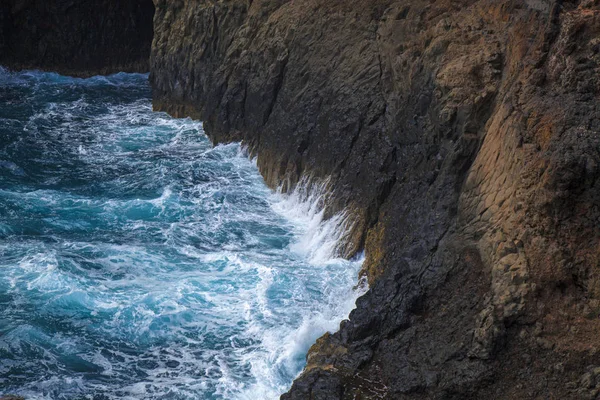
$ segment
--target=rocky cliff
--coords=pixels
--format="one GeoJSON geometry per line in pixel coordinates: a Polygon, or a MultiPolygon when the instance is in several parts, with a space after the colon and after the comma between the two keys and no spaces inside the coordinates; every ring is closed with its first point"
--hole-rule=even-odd
{"type": "Polygon", "coordinates": [[[92,0],[88,1],[68,0],[1,0],[0,5],[0,65],[15,69],[35,68],[60,72],[64,74],[85,76],[123,71],[134,72],[149,72],[148,62],[153,35],[152,25],[154,10],[152,0],[92,0]]]}
{"type": "Polygon", "coordinates": [[[155,35],[151,59],[151,77],[157,109],[204,119],[206,131],[215,142],[242,140],[248,145],[269,185],[290,188],[305,174],[316,180],[330,177],[330,213],[347,209],[355,223],[343,252],[348,256],[364,247],[367,257],[364,269],[372,287],[337,333],[323,336],[310,350],[307,367],[283,399],[570,398],[596,398],[600,388],[600,125],[600,2],[596,0],[267,0],[156,0],[155,35]]]}
{"type": "Polygon", "coordinates": [[[304,176],[329,181],[328,215],[344,210],[350,214],[354,225],[340,252],[348,256],[365,249],[367,257],[363,271],[372,287],[337,333],[325,335],[310,349],[305,370],[282,399],[594,399],[600,394],[600,0],[185,0],[79,1],[3,0],[0,4],[0,63],[15,68],[42,68],[75,75],[128,71],[147,71],[154,14],[154,36],[150,65],[155,109],[205,120],[205,129],[215,142],[243,141],[257,158],[259,167],[269,186],[290,189],[304,176]]]}

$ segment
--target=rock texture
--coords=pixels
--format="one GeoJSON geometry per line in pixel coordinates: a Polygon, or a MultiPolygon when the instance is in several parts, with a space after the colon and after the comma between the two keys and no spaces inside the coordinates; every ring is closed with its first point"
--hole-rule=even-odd
{"type": "Polygon", "coordinates": [[[306,369],[283,399],[482,399],[595,399],[600,391],[600,74],[600,2],[596,0],[281,0],[156,0],[155,36],[150,67],[156,109],[204,119],[206,131],[215,142],[242,140],[248,145],[269,185],[291,188],[303,174],[318,179],[331,177],[329,213],[348,209],[356,222],[344,251],[347,256],[365,247],[367,258],[364,269],[372,287],[337,333],[325,335],[311,348],[306,369]]]}
{"type": "Polygon", "coordinates": [[[329,181],[328,215],[346,210],[354,223],[341,251],[347,257],[364,248],[367,258],[364,268],[371,288],[338,332],[321,337],[308,353],[306,368],[283,399],[594,399],[600,395],[600,0],[153,0],[87,0],[3,0],[0,4],[0,64],[15,68],[42,68],[74,75],[147,70],[154,10],[154,38],[150,63],[155,109],[205,120],[205,129],[216,143],[242,140],[258,158],[258,165],[269,185],[292,189],[302,176],[329,181]]]}
{"type": "Polygon", "coordinates": [[[137,72],[148,72],[150,51],[153,35],[153,20],[154,8],[151,0],[92,0],[88,1],[68,0],[2,0],[0,6],[0,65],[15,69],[35,68],[60,72],[64,74],[83,76],[112,73],[120,71],[137,72]]]}

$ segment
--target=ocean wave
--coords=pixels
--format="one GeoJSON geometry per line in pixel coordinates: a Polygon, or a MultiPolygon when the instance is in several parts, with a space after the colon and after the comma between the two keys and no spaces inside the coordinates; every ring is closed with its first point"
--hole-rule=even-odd
{"type": "Polygon", "coordinates": [[[241,144],[211,145],[199,122],[152,112],[146,75],[126,74],[79,79],[36,71],[16,73],[0,69],[0,98],[7,106],[0,110],[0,356],[0,392],[12,392],[34,399],[104,398],[109,399],[275,399],[304,367],[307,348],[323,333],[336,330],[366,287],[354,289],[362,258],[340,259],[337,248],[352,223],[344,213],[325,219],[326,183],[303,181],[290,195],[269,191],[241,144]]]}

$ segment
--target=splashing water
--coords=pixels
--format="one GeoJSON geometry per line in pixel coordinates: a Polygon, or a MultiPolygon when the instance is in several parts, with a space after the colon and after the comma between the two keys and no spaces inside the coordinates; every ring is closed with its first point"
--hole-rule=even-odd
{"type": "Polygon", "coordinates": [[[364,289],[352,290],[362,260],[341,260],[332,255],[346,223],[341,215],[323,222],[321,193],[282,195],[267,190],[256,168],[236,143],[212,148],[199,123],[152,112],[147,75],[127,74],[80,79],[39,72],[9,73],[0,69],[0,286],[0,393],[17,393],[32,399],[275,399],[302,369],[308,348],[323,332],[335,330],[364,289]]]}

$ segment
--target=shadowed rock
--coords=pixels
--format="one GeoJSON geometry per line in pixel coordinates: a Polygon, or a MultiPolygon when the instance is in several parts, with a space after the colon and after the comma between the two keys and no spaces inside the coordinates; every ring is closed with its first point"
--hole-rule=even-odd
{"type": "MultiPolygon", "coordinates": [[[[354,219],[353,231],[341,252],[347,257],[364,248],[367,256],[364,269],[372,287],[337,333],[324,335],[309,351],[306,368],[283,399],[473,399],[596,398],[600,392],[600,363],[597,352],[600,335],[600,80],[600,4],[595,0],[210,0],[155,0],[154,37],[150,65],[155,109],[205,120],[205,129],[214,142],[243,141],[258,158],[258,165],[269,186],[291,189],[303,175],[328,181],[331,194],[327,215],[346,209],[354,219]]],[[[151,30],[145,22],[152,11],[149,3],[94,1],[92,14],[77,2],[11,1],[0,3],[0,61],[14,67],[38,67],[82,75],[119,70],[144,70],[151,30]]]]}
{"type": "Polygon", "coordinates": [[[454,398],[592,398],[598,393],[595,371],[600,322],[597,316],[600,303],[600,195],[598,185],[600,154],[598,81],[600,6],[596,1],[424,0],[328,0],[180,1],[176,4],[158,0],[151,66],[156,109],[204,119],[206,131],[216,143],[242,139],[258,157],[258,164],[269,185],[291,188],[302,175],[331,179],[329,213],[349,209],[356,223],[344,251],[347,256],[364,247],[368,256],[364,268],[372,287],[337,333],[324,336],[310,350],[306,369],[283,399],[454,398]]]}
{"type": "Polygon", "coordinates": [[[125,1],[107,0],[78,1],[73,0],[2,0],[0,7],[0,64],[14,69],[40,69],[54,71],[69,75],[84,76],[113,73],[121,71],[134,72],[149,72],[148,62],[153,35],[152,27],[154,10],[152,0],[129,0],[125,1]]]}

